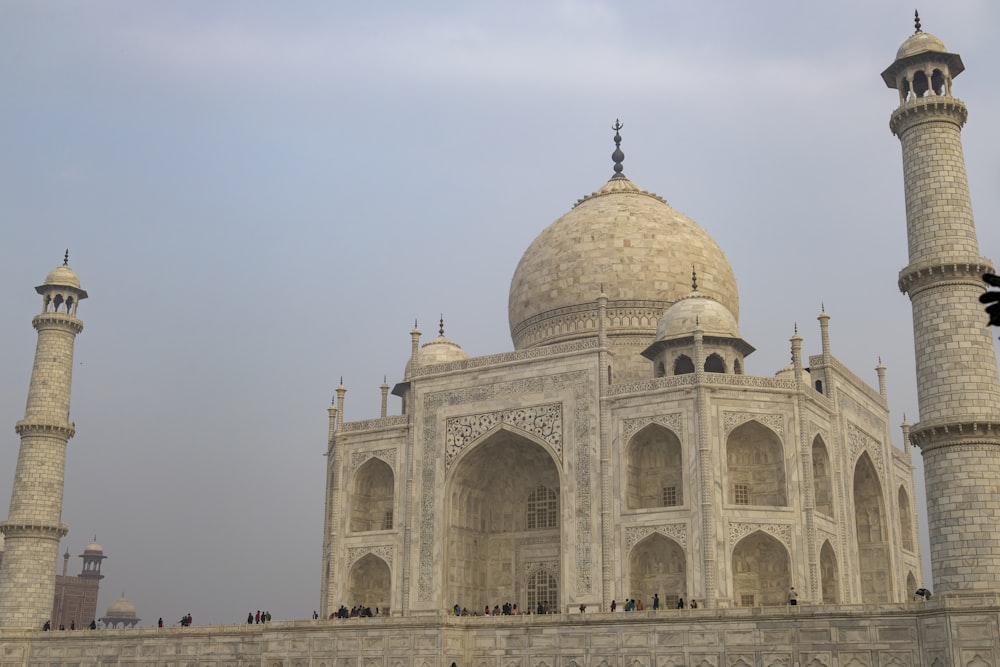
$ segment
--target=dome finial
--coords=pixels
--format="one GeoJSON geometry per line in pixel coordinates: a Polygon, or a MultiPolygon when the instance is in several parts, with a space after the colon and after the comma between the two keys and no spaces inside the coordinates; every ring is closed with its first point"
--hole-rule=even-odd
{"type": "Polygon", "coordinates": [[[615,178],[624,178],[622,162],[623,164],[624,154],[620,147],[622,139],[620,131],[623,127],[623,125],[618,118],[612,128],[615,131],[614,140],[616,148],[612,155],[614,166],[615,178]]]}
{"type": "Polygon", "coordinates": [[[914,14],[915,34],[922,32],[920,20],[919,15],[919,11],[915,10],[914,14]]]}
{"type": "Polygon", "coordinates": [[[440,316],[439,323],[439,335],[442,336],[444,335],[443,312],[440,316]]]}
{"type": "Polygon", "coordinates": [[[68,266],[68,247],[65,251],[64,255],[64,259],[63,266],[68,266]]]}
{"type": "Polygon", "coordinates": [[[696,270],[694,265],[692,265],[692,291],[697,291],[697,281],[696,270]]]}

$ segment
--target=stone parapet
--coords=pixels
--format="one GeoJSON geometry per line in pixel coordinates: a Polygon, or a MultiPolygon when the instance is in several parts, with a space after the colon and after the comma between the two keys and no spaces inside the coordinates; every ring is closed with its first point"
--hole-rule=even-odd
{"type": "Polygon", "coordinates": [[[717,665],[909,665],[913,667],[970,664],[978,654],[982,664],[995,664],[1000,652],[1000,607],[994,594],[885,605],[841,605],[682,610],[485,617],[455,617],[442,613],[424,616],[281,622],[265,624],[48,632],[6,629],[0,632],[0,647],[6,667],[41,665],[56,667],[141,664],[150,667],[182,665],[305,667],[325,665],[386,665],[394,667],[438,667],[454,663],[460,667],[527,665],[717,665]]]}

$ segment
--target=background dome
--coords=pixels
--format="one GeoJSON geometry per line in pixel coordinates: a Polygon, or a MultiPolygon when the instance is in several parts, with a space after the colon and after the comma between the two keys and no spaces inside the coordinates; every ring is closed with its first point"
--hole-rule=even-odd
{"type": "Polygon", "coordinates": [[[135,616],[136,612],[135,606],[127,600],[123,593],[122,597],[117,600],[108,607],[106,615],[108,617],[114,617],[118,618],[135,616]]]}
{"type": "Polygon", "coordinates": [[[730,265],[719,245],[697,224],[668,205],[662,198],[642,190],[622,176],[615,176],[598,191],[580,200],[574,208],[542,231],[523,254],[511,282],[508,313],[512,338],[516,349],[594,336],[597,329],[597,299],[602,290],[608,296],[608,335],[654,336],[658,320],[669,305],[689,293],[692,267],[697,269],[700,292],[724,304],[734,318],[738,317],[737,285],[730,265]]]}
{"type": "Polygon", "coordinates": [[[418,354],[417,360],[419,366],[431,365],[463,360],[468,359],[468,355],[458,344],[451,341],[442,334],[422,346],[418,354]]]}

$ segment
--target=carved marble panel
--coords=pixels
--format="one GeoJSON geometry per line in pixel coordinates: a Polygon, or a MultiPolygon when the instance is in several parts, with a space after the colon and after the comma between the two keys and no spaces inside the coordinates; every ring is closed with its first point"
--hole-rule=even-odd
{"type": "Polygon", "coordinates": [[[361,558],[369,554],[369,553],[379,557],[391,567],[393,563],[394,547],[389,545],[380,545],[378,546],[352,547],[347,549],[347,566],[349,567],[361,558]]]}
{"type": "Polygon", "coordinates": [[[856,462],[862,451],[867,451],[872,459],[875,466],[876,471],[881,481],[883,474],[883,458],[882,449],[878,440],[864,431],[859,427],[851,422],[847,422],[847,438],[851,463],[856,462]]]}
{"type": "Polygon", "coordinates": [[[359,467],[372,458],[377,458],[388,464],[395,474],[396,456],[396,448],[390,448],[388,449],[382,449],[374,451],[364,451],[354,452],[351,454],[350,469],[353,474],[359,467]]]}
{"type": "Polygon", "coordinates": [[[622,425],[622,440],[627,443],[634,434],[646,426],[653,423],[661,425],[671,430],[679,439],[683,440],[683,413],[678,412],[665,415],[627,419],[623,420],[622,425]]]}
{"type": "Polygon", "coordinates": [[[752,532],[759,530],[773,536],[784,544],[786,548],[791,549],[791,528],[788,524],[766,523],[738,522],[730,522],[728,525],[729,541],[730,550],[744,537],[752,532]]]}
{"type": "Polygon", "coordinates": [[[625,528],[625,543],[626,551],[630,551],[634,545],[650,534],[656,532],[661,534],[676,541],[681,547],[686,548],[688,540],[688,526],[684,523],[677,523],[673,524],[666,524],[651,526],[642,526],[625,528]]]}
{"type": "Polygon", "coordinates": [[[508,425],[537,437],[551,446],[561,461],[563,440],[562,407],[560,403],[528,407],[449,418],[446,423],[446,468],[450,468],[455,459],[464,448],[501,424],[508,425]]]}
{"type": "Polygon", "coordinates": [[[725,411],[723,414],[725,436],[728,437],[732,430],[741,425],[750,421],[756,421],[768,427],[781,437],[784,435],[784,417],[779,414],[765,414],[749,412],[735,412],[725,411]]]}

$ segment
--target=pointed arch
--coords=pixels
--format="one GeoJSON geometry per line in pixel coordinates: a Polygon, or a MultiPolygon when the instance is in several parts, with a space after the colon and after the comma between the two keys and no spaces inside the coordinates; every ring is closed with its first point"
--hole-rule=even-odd
{"type": "Polygon", "coordinates": [[[863,603],[891,602],[891,575],[889,561],[889,544],[886,517],[886,506],[876,470],[867,452],[863,452],[855,465],[853,489],[854,515],[862,598],[863,603]]]}
{"type": "Polygon", "coordinates": [[[907,575],[906,582],[906,591],[912,596],[917,589],[917,585],[915,577],[912,571],[909,571],[907,575]]]}
{"type": "Polygon", "coordinates": [[[706,358],[704,366],[705,372],[718,373],[726,373],[726,363],[722,356],[717,353],[712,353],[706,358]]]}
{"type": "Polygon", "coordinates": [[[839,590],[839,569],[836,554],[829,540],[824,541],[820,554],[820,564],[821,578],[822,600],[824,604],[836,604],[841,602],[839,590]]]}
{"type": "Polygon", "coordinates": [[[756,420],[751,420],[733,429],[727,439],[727,502],[734,505],[787,506],[785,463],[782,444],[776,433],[756,420]]]}
{"type": "Polygon", "coordinates": [[[631,550],[628,561],[629,582],[625,596],[648,604],[656,593],[665,601],[673,600],[675,605],[678,596],[688,598],[685,551],[676,541],[665,536],[658,532],[654,532],[637,543],[631,550]]]}
{"type": "Polygon", "coordinates": [[[909,497],[904,486],[901,485],[898,490],[897,499],[899,523],[900,532],[903,550],[914,551],[913,527],[909,497]]]}
{"type": "Polygon", "coordinates": [[[343,603],[350,607],[361,605],[374,609],[388,610],[390,606],[391,582],[391,571],[388,564],[382,559],[372,553],[368,553],[357,561],[351,566],[347,581],[347,600],[343,603]]]}
{"type": "Polygon", "coordinates": [[[362,532],[392,529],[394,517],[394,500],[395,482],[392,468],[384,461],[378,458],[371,458],[359,467],[353,476],[350,499],[351,506],[350,517],[350,528],[352,532],[362,532]]]}
{"type": "Polygon", "coordinates": [[[686,355],[681,355],[675,359],[673,367],[673,374],[675,375],[690,374],[695,372],[694,364],[690,357],[686,355]]]}
{"type": "MultiPolygon", "coordinates": [[[[506,427],[493,430],[465,448],[452,465],[445,489],[446,503],[444,517],[446,542],[438,567],[443,583],[442,601],[458,601],[473,609],[507,600],[522,607],[528,602],[529,574],[537,571],[540,563],[559,563],[561,551],[561,480],[557,460],[549,446],[518,430],[506,427]]],[[[558,603],[558,580],[554,585],[533,583],[537,591],[531,595],[556,596],[552,601],[558,603]]]]}
{"type": "Polygon", "coordinates": [[[812,470],[814,503],[817,511],[829,517],[833,517],[833,490],[830,461],[827,448],[821,435],[817,434],[813,440],[812,447],[812,470]]]}
{"type": "Polygon", "coordinates": [[[680,441],[673,431],[658,424],[649,424],[637,432],[629,441],[626,447],[627,480],[626,501],[628,509],[635,509],[683,505],[683,474],[682,449],[680,441]]]}
{"type": "Polygon", "coordinates": [[[732,551],[732,563],[734,602],[736,606],[759,606],[782,605],[786,603],[786,595],[792,584],[789,554],[784,545],[773,537],[762,531],[754,531],[738,542],[732,551]]]}

